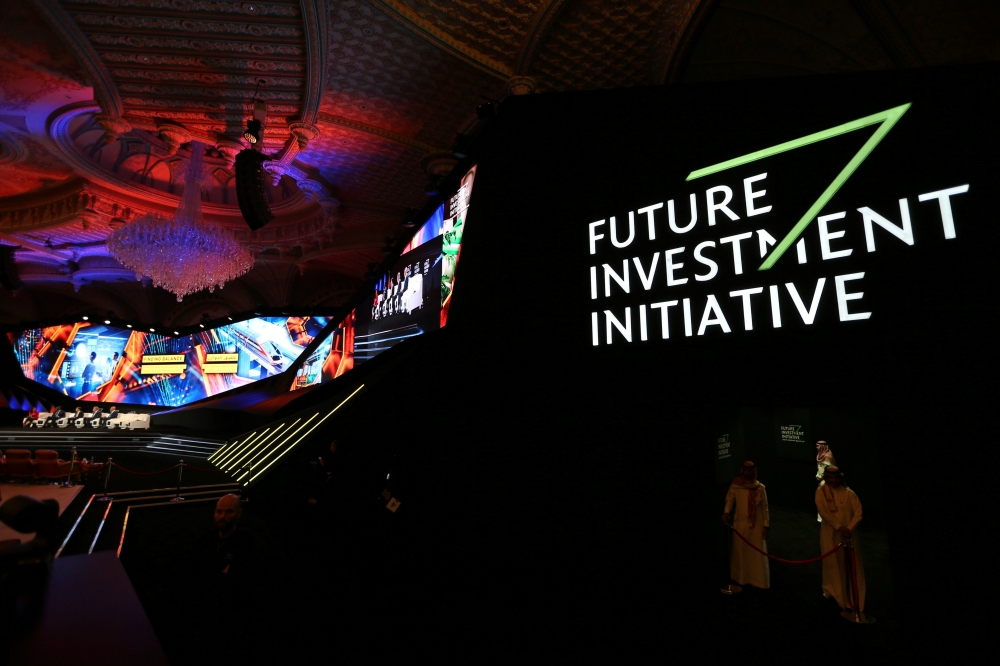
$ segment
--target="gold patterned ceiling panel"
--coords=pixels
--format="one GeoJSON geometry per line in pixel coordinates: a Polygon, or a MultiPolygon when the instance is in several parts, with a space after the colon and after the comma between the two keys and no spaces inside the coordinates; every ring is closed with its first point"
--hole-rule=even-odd
{"type": "Polygon", "coordinates": [[[655,55],[654,48],[666,6],[672,4],[669,0],[577,0],[566,7],[549,30],[537,53],[529,73],[538,79],[541,86],[548,90],[589,89],[611,87],[626,87],[647,83],[655,55]]]}
{"type": "Polygon", "coordinates": [[[419,36],[401,26],[363,0],[332,0],[328,3],[331,17],[329,58],[326,83],[321,112],[357,120],[437,146],[449,147],[456,134],[482,102],[482,95],[497,97],[502,93],[502,84],[492,77],[437,49],[419,36]]]}
{"type": "Polygon", "coordinates": [[[317,168],[325,179],[337,185],[338,195],[342,201],[374,204],[397,209],[396,222],[401,218],[403,207],[421,207],[425,198],[422,190],[428,176],[421,165],[423,154],[406,146],[368,134],[332,125],[322,124],[322,134],[310,144],[309,164],[317,168]]]}

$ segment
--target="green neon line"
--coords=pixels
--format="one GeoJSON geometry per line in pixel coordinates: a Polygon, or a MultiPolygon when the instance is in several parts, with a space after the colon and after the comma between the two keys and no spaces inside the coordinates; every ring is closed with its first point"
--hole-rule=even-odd
{"type": "Polygon", "coordinates": [[[778,243],[757,270],[761,271],[770,269],[791,245],[795,243],[811,222],[844,184],[910,107],[911,102],[854,121],[752,153],[691,172],[685,181],[689,181],[824,140],[879,123],[879,127],[860,149],[785,237],[778,243]]]}

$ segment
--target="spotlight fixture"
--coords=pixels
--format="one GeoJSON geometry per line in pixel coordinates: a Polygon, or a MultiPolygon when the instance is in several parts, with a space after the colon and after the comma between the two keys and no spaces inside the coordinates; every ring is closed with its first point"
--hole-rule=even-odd
{"type": "Polygon", "coordinates": [[[415,209],[407,207],[404,214],[402,225],[405,228],[412,228],[416,226],[415,217],[417,211],[415,209]]]}
{"type": "Polygon", "coordinates": [[[205,329],[205,325],[203,324],[199,324],[200,328],[205,329]]]}
{"type": "Polygon", "coordinates": [[[149,331],[151,332],[155,332],[155,328],[150,327],[149,331]]]}
{"type": "Polygon", "coordinates": [[[85,315],[83,315],[82,318],[82,320],[87,321],[89,321],[89,316],[85,315]]]}
{"type": "Polygon", "coordinates": [[[226,318],[230,321],[233,321],[233,318],[230,316],[226,318]]]}
{"type": "Polygon", "coordinates": [[[110,320],[106,319],[105,321],[104,319],[104,324],[109,325],[111,324],[110,320]]]}
{"type": "Polygon", "coordinates": [[[179,335],[179,332],[175,330],[173,333],[175,334],[173,335],[179,335]]]}
{"type": "Polygon", "coordinates": [[[250,144],[256,144],[262,137],[262,125],[260,121],[252,119],[247,121],[247,128],[242,137],[250,144]]]}
{"type": "Polygon", "coordinates": [[[131,329],[134,327],[130,324],[126,324],[127,328],[131,329]]]}
{"type": "Polygon", "coordinates": [[[266,102],[258,97],[260,89],[266,82],[261,79],[257,83],[251,103],[248,103],[248,112],[251,117],[247,122],[247,128],[242,137],[252,146],[255,147],[262,142],[263,132],[266,121],[267,107],[266,102]]]}

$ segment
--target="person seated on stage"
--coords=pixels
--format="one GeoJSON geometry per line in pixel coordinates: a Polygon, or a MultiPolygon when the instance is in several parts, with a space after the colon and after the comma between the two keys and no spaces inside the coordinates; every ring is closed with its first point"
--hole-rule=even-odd
{"type": "Polygon", "coordinates": [[[69,422],[75,425],[77,420],[81,418],[85,417],[85,413],[83,411],[81,407],[77,406],[74,412],[70,417],[69,422]]]}
{"type": "Polygon", "coordinates": [[[95,406],[90,414],[86,416],[85,425],[92,426],[95,419],[99,421],[101,417],[101,410],[99,406],[95,406]]]}
{"type": "Polygon", "coordinates": [[[23,420],[22,427],[30,427],[39,416],[38,408],[32,407],[27,416],[23,420]]]}
{"type": "Polygon", "coordinates": [[[116,405],[112,405],[108,413],[103,416],[103,420],[105,425],[107,426],[111,420],[119,418],[120,414],[117,409],[116,405]]]}

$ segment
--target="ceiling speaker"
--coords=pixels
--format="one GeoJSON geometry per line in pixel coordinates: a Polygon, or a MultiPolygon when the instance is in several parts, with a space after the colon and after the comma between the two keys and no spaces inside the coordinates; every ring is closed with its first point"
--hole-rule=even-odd
{"type": "Polygon", "coordinates": [[[15,255],[16,247],[8,245],[0,245],[0,284],[9,291],[13,291],[21,287],[22,285],[15,262],[15,255]]]}
{"type": "Polygon", "coordinates": [[[274,218],[274,214],[270,211],[265,192],[265,174],[262,165],[264,161],[270,161],[270,157],[260,152],[250,149],[244,149],[235,158],[236,191],[238,202],[245,221],[252,230],[260,229],[274,218]]]}

